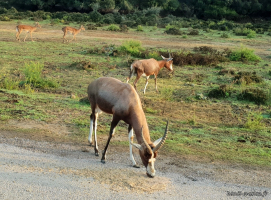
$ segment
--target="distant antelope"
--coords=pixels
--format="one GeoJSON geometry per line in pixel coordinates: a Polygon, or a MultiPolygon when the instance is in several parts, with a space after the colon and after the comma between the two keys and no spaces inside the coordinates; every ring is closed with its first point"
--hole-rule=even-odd
{"type": "Polygon", "coordinates": [[[130,158],[133,164],[133,167],[138,167],[132,153],[132,145],[139,149],[140,156],[143,163],[146,168],[146,172],[149,177],[154,177],[155,175],[154,163],[157,155],[157,152],[163,145],[167,137],[168,123],[163,137],[152,143],[150,139],[149,130],[145,115],[143,111],[140,99],[136,91],[130,84],[124,83],[116,79],[108,77],[102,77],[92,82],[88,87],[88,98],[91,105],[92,113],[90,116],[90,131],[88,141],[92,146],[92,134],[94,128],[94,145],[95,155],[98,156],[98,149],[96,132],[98,115],[103,112],[113,115],[108,140],[102,154],[101,162],[105,163],[107,149],[111,139],[114,134],[115,128],[120,120],[122,120],[128,124],[130,154],[130,158]],[[135,133],[138,144],[133,144],[133,130],[135,133]]]}
{"type": "MultiPolygon", "coordinates": [[[[32,33],[32,32],[36,30],[39,26],[40,29],[41,27],[38,22],[36,22],[34,28],[33,26],[25,25],[20,25],[16,26],[16,32],[17,30],[16,36],[16,40],[19,40],[20,42],[20,38],[19,37],[22,32],[23,31],[27,31],[25,32],[30,33],[31,39],[33,42],[32,33]]],[[[27,36],[27,33],[24,39],[24,43],[27,36]]]]}
{"type": "Polygon", "coordinates": [[[166,67],[168,70],[173,71],[173,65],[172,67],[173,61],[173,59],[169,53],[169,58],[166,58],[161,55],[161,57],[164,59],[160,61],[158,61],[154,59],[153,58],[149,59],[140,60],[133,62],[130,68],[130,75],[127,79],[127,84],[132,77],[135,72],[137,75],[136,80],[135,78],[134,84],[135,90],[136,88],[136,84],[140,77],[142,76],[146,76],[146,82],[145,87],[143,92],[145,95],[146,86],[147,88],[148,80],[150,75],[154,75],[155,77],[155,84],[156,92],[158,92],[157,85],[157,76],[159,72],[159,70],[163,68],[164,67],[166,67]]]}
{"type": "Polygon", "coordinates": [[[65,38],[67,34],[68,33],[72,33],[73,37],[73,39],[71,41],[74,39],[75,40],[76,40],[76,36],[79,32],[80,33],[81,30],[85,31],[85,29],[82,24],[79,29],[74,28],[67,26],[62,28],[63,33],[64,31],[63,39],[63,43],[66,41],[64,40],[69,41],[65,38]]]}

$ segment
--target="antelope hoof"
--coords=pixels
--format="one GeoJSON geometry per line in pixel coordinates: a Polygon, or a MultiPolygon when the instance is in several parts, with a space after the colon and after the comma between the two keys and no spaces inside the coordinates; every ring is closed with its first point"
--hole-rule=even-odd
{"type": "Polygon", "coordinates": [[[97,152],[95,152],[95,156],[99,156],[99,153],[97,152]]]}
{"type": "Polygon", "coordinates": [[[147,173],[145,174],[150,178],[154,178],[154,175],[151,175],[147,173]]]}
{"type": "Polygon", "coordinates": [[[102,159],[101,161],[104,165],[106,163],[105,160],[102,159]]]}
{"type": "Polygon", "coordinates": [[[90,147],[94,146],[93,145],[92,142],[89,143],[90,147]]]}
{"type": "Polygon", "coordinates": [[[140,168],[140,166],[136,164],[132,166],[135,168],[140,168]]]}

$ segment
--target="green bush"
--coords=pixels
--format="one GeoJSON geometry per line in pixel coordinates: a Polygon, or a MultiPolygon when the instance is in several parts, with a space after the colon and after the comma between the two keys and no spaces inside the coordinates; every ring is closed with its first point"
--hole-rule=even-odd
{"type": "Polygon", "coordinates": [[[260,57],[254,54],[254,50],[253,49],[249,49],[245,47],[241,46],[241,48],[231,52],[230,56],[229,57],[231,61],[260,61],[261,59],[260,57]]]}
{"type": "Polygon", "coordinates": [[[184,33],[182,31],[176,28],[171,28],[167,30],[164,32],[171,35],[181,35],[184,33]]]}
{"type": "Polygon", "coordinates": [[[14,90],[18,89],[18,81],[13,80],[11,77],[5,77],[4,79],[0,80],[0,88],[6,89],[9,90],[14,90]]]}
{"type": "Polygon", "coordinates": [[[152,51],[153,52],[149,52],[147,58],[153,58],[157,60],[161,59],[161,57],[158,52],[152,51]]]}
{"type": "Polygon", "coordinates": [[[249,38],[255,38],[256,36],[256,32],[255,31],[251,31],[247,36],[249,38]]]}
{"type": "Polygon", "coordinates": [[[127,25],[124,24],[120,24],[119,27],[121,32],[128,32],[129,28],[128,29],[127,25]]]}
{"type": "Polygon", "coordinates": [[[120,30],[119,26],[112,24],[105,30],[110,31],[120,31],[120,30]]]}
{"type": "Polygon", "coordinates": [[[56,81],[52,80],[48,80],[42,77],[42,72],[44,68],[44,66],[43,64],[31,62],[32,63],[26,63],[24,67],[23,72],[25,76],[25,81],[20,82],[20,86],[22,86],[26,84],[31,84],[32,87],[41,88],[51,88],[49,87],[55,88],[59,87],[59,85],[56,81]]]}
{"type": "Polygon", "coordinates": [[[221,36],[221,38],[229,38],[229,35],[227,33],[223,33],[221,36]]]}
{"type": "Polygon", "coordinates": [[[240,36],[246,36],[250,35],[251,36],[256,35],[256,32],[250,29],[246,28],[235,28],[234,31],[235,35],[240,36]]]}
{"type": "Polygon", "coordinates": [[[261,113],[250,113],[247,118],[247,122],[244,125],[245,128],[253,130],[261,130],[265,128],[265,125],[263,121],[263,117],[261,113]]]}
{"type": "Polygon", "coordinates": [[[139,56],[137,55],[141,54],[139,53],[145,49],[141,46],[141,42],[140,41],[132,40],[127,40],[129,41],[124,41],[120,47],[119,46],[119,51],[123,53],[128,53],[132,55],[133,56],[139,56]]]}
{"type": "Polygon", "coordinates": [[[94,11],[89,14],[90,19],[94,22],[101,22],[103,19],[103,15],[101,15],[98,11],[94,11]]]}
{"type": "Polygon", "coordinates": [[[143,31],[143,27],[140,25],[138,25],[136,31],[144,32],[143,31]]]}

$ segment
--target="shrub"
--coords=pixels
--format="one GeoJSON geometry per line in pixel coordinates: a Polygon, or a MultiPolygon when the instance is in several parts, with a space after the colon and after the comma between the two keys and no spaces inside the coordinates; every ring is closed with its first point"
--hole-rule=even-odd
{"type": "Polygon", "coordinates": [[[129,28],[128,29],[127,25],[124,24],[120,24],[119,27],[121,32],[128,32],[129,28]]]}
{"type": "Polygon", "coordinates": [[[94,11],[89,14],[90,18],[93,22],[101,22],[103,19],[103,15],[102,15],[97,11],[96,10],[94,11]]]}
{"type": "Polygon", "coordinates": [[[221,36],[221,38],[229,38],[229,35],[225,33],[224,32],[221,36]]]}
{"type": "Polygon", "coordinates": [[[258,88],[257,89],[249,88],[251,89],[247,89],[244,91],[239,95],[238,96],[238,100],[246,100],[254,102],[257,104],[266,104],[266,103],[268,100],[268,96],[266,92],[265,91],[258,88]]]}
{"type": "Polygon", "coordinates": [[[256,75],[256,72],[238,72],[238,73],[234,78],[234,82],[238,83],[239,84],[246,83],[244,84],[249,85],[251,83],[260,83],[264,80],[261,77],[256,75]]]}
{"type": "Polygon", "coordinates": [[[129,41],[124,41],[120,47],[119,46],[119,51],[124,53],[128,53],[132,55],[133,56],[138,56],[142,50],[143,50],[145,49],[141,46],[141,42],[140,41],[132,40],[127,40],[129,41]]]}
{"type": "Polygon", "coordinates": [[[13,90],[18,89],[18,81],[14,81],[11,77],[5,77],[4,79],[0,80],[0,88],[6,89],[9,90],[13,90]]]}
{"type": "Polygon", "coordinates": [[[110,31],[120,31],[120,28],[116,25],[112,24],[105,30],[110,31]]]}
{"type": "Polygon", "coordinates": [[[248,118],[247,116],[247,121],[244,125],[245,128],[253,130],[261,130],[265,128],[265,125],[263,121],[263,117],[261,113],[249,113],[248,118]]]}
{"type": "Polygon", "coordinates": [[[245,47],[241,46],[241,48],[231,52],[229,57],[231,61],[260,61],[261,59],[260,57],[254,54],[254,50],[253,49],[249,49],[245,47]]]}
{"type": "Polygon", "coordinates": [[[226,85],[220,85],[222,86],[218,86],[220,87],[212,90],[208,93],[208,97],[217,98],[225,98],[231,96],[231,94],[232,92],[230,87],[226,85]]]}
{"type": "Polygon", "coordinates": [[[144,32],[143,31],[143,27],[140,25],[138,25],[136,31],[144,32]]]}
{"type": "Polygon", "coordinates": [[[127,27],[131,27],[132,28],[137,26],[137,25],[136,21],[132,20],[127,20],[120,23],[127,26],[127,27]]]}
{"type": "Polygon", "coordinates": [[[199,35],[199,31],[197,30],[192,30],[187,34],[190,35],[199,35]]]}
{"type": "Polygon", "coordinates": [[[173,35],[182,35],[183,34],[182,31],[178,30],[180,29],[175,28],[171,28],[167,30],[166,29],[165,33],[173,35]]]}
{"type": "Polygon", "coordinates": [[[176,27],[174,26],[169,24],[165,27],[166,29],[167,30],[174,28],[176,27]]]}
{"type": "Polygon", "coordinates": [[[251,31],[247,36],[249,38],[255,38],[256,36],[256,32],[255,31],[251,31]]]}
{"type": "Polygon", "coordinates": [[[149,52],[147,58],[153,58],[157,60],[161,58],[161,57],[158,52],[152,51],[153,52],[149,52]]]}
{"type": "Polygon", "coordinates": [[[97,30],[97,27],[93,24],[89,24],[86,26],[88,30],[97,30]]]}
{"type": "Polygon", "coordinates": [[[24,86],[26,84],[31,84],[32,87],[41,88],[48,88],[50,87],[55,88],[59,86],[59,85],[56,81],[52,80],[48,80],[43,78],[42,75],[42,71],[44,67],[44,65],[43,64],[31,62],[32,63],[25,64],[23,71],[23,72],[25,76],[25,81],[20,82],[20,86],[24,86]]]}
{"type": "Polygon", "coordinates": [[[246,28],[236,28],[235,27],[234,32],[237,36],[246,36],[250,35],[251,36],[256,35],[256,32],[250,29],[246,28]]]}
{"type": "Polygon", "coordinates": [[[5,16],[0,16],[0,21],[11,21],[11,19],[9,17],[5,16]]]}

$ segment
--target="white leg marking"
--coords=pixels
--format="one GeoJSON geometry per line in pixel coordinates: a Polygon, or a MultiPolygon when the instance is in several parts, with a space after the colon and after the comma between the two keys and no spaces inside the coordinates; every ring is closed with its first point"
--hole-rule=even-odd
{"type": "Polygon", "coordinates": [[[172,71],[173,69],[173,67],[171,63],[170,68],[172,71]]]}
{"type": "Polygon", "coordinates": [[[98,151],[97,137],[97,125],[98,115],[102,113],[101,109],[97,106],[95,110],[95,117],[96,121],[95,119],[94,135],[95,141],[95,145],[97,148],[98,151]]]}
{"type": "Polygon", "coordinates": [[[132,147],[131,142],[133,142],[133,136],[134,138],[133,133],[133,129],[131,129],[131,131],[129,133],[129,141],[130,155],[130,159],[132,162],[134,167],[136,164],[136,162],[133,156],[132,147]]]}
{"type": "Polygon", "coordinates": [[[90,122],[90,128],[88,140],[90,144],[92,144],[92,140],[93,126],[93,119],[91,119],[90,122]]]}
{"type": "Polygon", "coordinates": [[[144,93],[145,95],[146,86],[147,88],[149,76],[146,77],[146,82],[144,90],[143,94],[144,93]]]}

